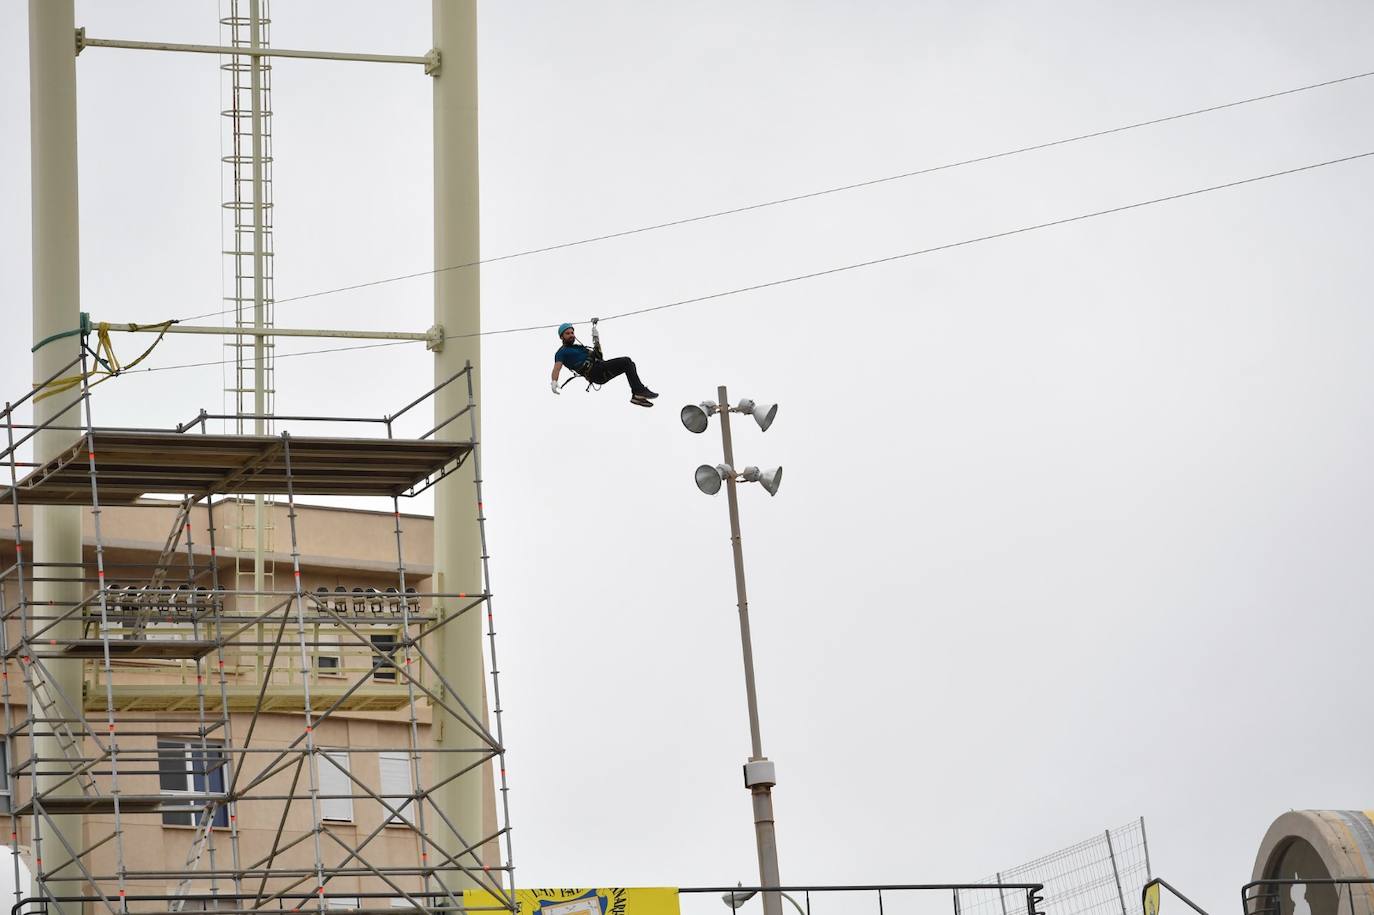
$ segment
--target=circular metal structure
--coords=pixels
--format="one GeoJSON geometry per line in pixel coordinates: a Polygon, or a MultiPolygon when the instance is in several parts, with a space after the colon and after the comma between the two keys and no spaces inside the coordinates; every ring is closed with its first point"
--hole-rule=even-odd
{"type": "Polygon", "coordinates": [[[1278,817],[1266,832],[1257,855],[1250,884],[1245,891],[1246,911],[1255,915],[1374,915],[1374,883],[1347,883],[1318,881],[1374,880],[1374,818],[1367,811],[1309,810],[1291,811],[1278,817]]]}

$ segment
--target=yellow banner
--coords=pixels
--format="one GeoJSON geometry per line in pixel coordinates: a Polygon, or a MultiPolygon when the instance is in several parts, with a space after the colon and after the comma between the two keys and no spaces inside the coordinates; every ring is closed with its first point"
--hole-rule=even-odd
{"type": "Polygon", "coordinates": [[[1160,887],[1156,882],[1147,887],[1143,896],[1143,907],[1145,915],[1159,915],[1160,905],[1160,887]]]}
{"type": "MultiPolygon", "coordinates": [[[[544,889],[515,890],[518,915],[680,915],[677,888],[622,888],[544,889]]],[[[497,911],[506,909],[506,901],[484,890],[470,889],[463,891],[463,904],[469,911],[478,910],[497,911]]]]}

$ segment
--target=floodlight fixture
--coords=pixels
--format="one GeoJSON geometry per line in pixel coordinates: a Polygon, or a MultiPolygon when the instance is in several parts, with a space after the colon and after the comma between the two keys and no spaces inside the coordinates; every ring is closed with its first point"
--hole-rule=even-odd
{"type": "MultiPolygon", "coordinates": [[[[758,894],[758,890],[740,890],[724,893],[720,899],[733,911],[738,909],[744,904],[758,894]]],[[[783,891],[778,894],[788,900],[800,915],[806,915],[805,911],[795,898],[783,891]]]]}
{"type": "Polygon", "coordinates": [[[780,485],[782,473],[782,467],[773,468],[763,472],[757,466],[747,466],[741,473],[741,479],[747,482],[759,482],[765,490],[771,496],[775,495],[780,485]]]}
{"type": "Polygon", "coordinates": [[[743,890],[738,890],[725,893],[721,897],[723,902],[733,910],[737,909],[742,905],[750,900],[757,894],[756,890],[745,891],[743,890]]]}
{"type": "Polygon", "coordinates": [[[688,431],[699,434],[705,432],[708,427],[710,415],[717,410],[717,405],[707,400],[698,404],[690,404],[683,407],[680,412],[680,420],[688,431]]]}
{"type": "Polygon", "coordinates": [[[724,480],[734,476],[734,470],[726,464],[714,465],[704,464],[696,468],[694,475],[696,484],[699,490],[706,495],[714,495],[719,492],[724,480]]]}
{"type": "Polygon", "coordinates": [[[778,408],[777,403],[759,403],[747,398],[741,400],[736,408],[737,412],[752,415],[760,430],[766,432],[775,419],[778,408]]]}

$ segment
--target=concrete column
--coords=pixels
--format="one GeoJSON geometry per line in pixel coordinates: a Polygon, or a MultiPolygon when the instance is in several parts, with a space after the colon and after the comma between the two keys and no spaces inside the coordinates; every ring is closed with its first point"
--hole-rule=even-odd
{"type": "MultiPolygon", "coordinates": [[[[475,0],[433,0],[433,43],[441,55],[441,69],[434,79],[433,100],[435,269],[479,260],[478,115],[475,0]]],[[[473,593],[481,588],[480,545],[474,488],[467,472],[453,475],[435,488],[435,591],[473,593]]],[[[479,339],[451,336],[479,330],[479,271],[475,266],[435,273],[435,320],[450,335],[435,359],[436,383],[461,370],[467,361],[479,367],[479,339]]],[[[430,646],[444,675],[471,709],[483,708],[482,617],[475,609],[440,630],[439,645],[430,646]]],[[[438,790],[435,802],[461,832],[464,844],[482,838],[483,778],[478,769],[438,790]]],[[[435,735],[441,750],[476,749],[480,746],[466,729],[449,720],[436,708],[435,735]]],[[[435,421],[442,421],[467,405],[467,384],[454,383],[436,396],[435,421]]],[[[476,753],[438,753],[435,768],[435,783],[476,760],[476,753]]],[[[430,829],[442,847],[460,848],[460,840],[439,821],[430,829]]],[[[470,425],[459,419],[438,433],[444,439],[467,439],[470,425]]],[[[455,892],[468,884],[457,871],[446,874],[445,883],[455,892]]]]}
{"type": "MultiPolygon", "coordinates": [[[[77,120],[73,0],[29,0],[32,188],[33,342],[78,327],[80,310],[77,173],[77,120]]],[[[80,563],[82,556],[80,507],[37,506],[33,512],[33,558],[36,563],[80,563]]],[[[42,839],[42,863],[34,875],[59,869],[69,858],[55,832],[62,834],[73,849],[84,847],[82,819],[77,815],[60,815],[37,826],[42,839]]],[[[45,345],[33,355],[34,381],[50,376],[79,353],[78,337],[68,337],[45,345]]],[[[45,612],[62,612],[82,598],[80,580],[38,582],[32,587],[36,602],[55,601],[45,612]]],[[[79,704],[81,697],[82,662],[50,660],[53,685],[79,704]]],[[[49,431],[36,437],[35,461],[47,460],[73,441],[78,432],[49,431]]],[[[77,391],[44,399],[33,406],[36,424],[52,418],[77,398],[77,391]]],[[[36,756],[60,760],[64,757],[56,737],[35,738],[36,756]]],[[[39,778],[40,790],[61,780],[62,761],[39,764],[51,774],[39,778]]],[[[38,569],[38,578],[79,578],[79,569],[38,569]]],[[[56,638],[80,638],[80,622],[62,624],[56,638]]],[[[65,413],[57,424],[73,426],[82,424],[78,407],[65,413]]],[[[81,890],[76,882],[50,884],[49,891],[70,894],[81,890]]],[[[58,878],[79,878],[77,867],[68,865],[58,878]]],[[[72,711],[58,703],[55,713],[71,718],[72,711]]],[[[73,779],[62,791],[79,794],[79,788],[73,779]]],[[[68,904],[67,910],[75,913],[81,907],[68,904]]]]}

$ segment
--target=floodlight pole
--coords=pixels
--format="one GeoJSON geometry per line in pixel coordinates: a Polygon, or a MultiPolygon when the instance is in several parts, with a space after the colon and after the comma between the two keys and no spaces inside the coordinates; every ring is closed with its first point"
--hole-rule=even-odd
{"type": "MultiPolygon", "coordinates": [[[[771,790],[776,782],[772,763],[763,754],[759,721],[740,526],[735,475],[731,473],[725,476],[739,617],[751,742],[751,755],[745,767],[745,779],[752,796],[760,879],[762,887],[777,887],[781,885],[771,790]]],[[[730,426],[730,409],[726,386],[717,388],[724,457],[724,463],[731,468],[735,467],[730,426]]],[[[783,915],[782,901],[778,892],[763,892],[764,915],[783,915]]]]}

